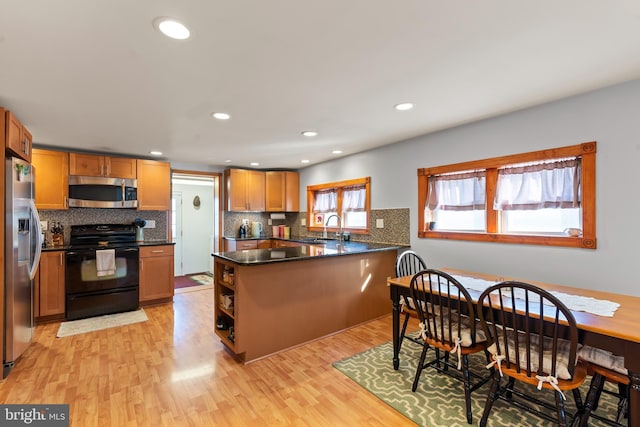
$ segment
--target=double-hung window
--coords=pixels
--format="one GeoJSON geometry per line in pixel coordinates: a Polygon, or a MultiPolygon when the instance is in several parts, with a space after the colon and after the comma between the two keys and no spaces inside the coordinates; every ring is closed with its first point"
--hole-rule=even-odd
{"type": "Polygon", "coordinates": [[[485,187],[485,170],[478,170],[443,174],[430,176],[428,180],[428,187],[426,211],[428,227],[431,230],[485,231],[485,200],[486,196],[485,187]]]}
{"type": "Polygon", "coordinates": [[[592,249],[596,247],[595,224],[595,166],[596,142],[591,142],[578,145],[418,170],[419,206],[419,237],[581,247],[592,249]]]}
{"type": "Polygon", "coordinates": [[[312,231],[322,231],[326,228],[330,231],[338,231],[342,224],[343,231],[349,231],[353,233],[367,233],[369,229],[370,191],[370,177],[311,186],[307,186],[308,220],[308,229],[312,231]]]}

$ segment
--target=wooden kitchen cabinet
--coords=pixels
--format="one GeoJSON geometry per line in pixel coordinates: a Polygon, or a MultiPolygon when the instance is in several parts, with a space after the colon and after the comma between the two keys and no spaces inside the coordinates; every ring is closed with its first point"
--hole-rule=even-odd
{"type": "Polygon", "coordinates": [[[272,248],[272,243],[271,239],[263,239],[257,241],[257,248],[260,249],[267,249],[272,248]]]}
{"type": "Polygon", "coordinates": [[[152,303],[171,301],[174,295],[174,245],[160,245],[158,246],[144,246],[140,247],[139,262],[139,297],[141,305],[152,303]]]}
{"type": "Polygon", "coordinates": [[[224,171],[226,198],[226,211],[265,211],[265,171],[241,169],[227,169],[224,171]]]}
{"type": "Polygon", "coordinates": [[[32,164],[35,168],[36,172],[35,177],[35,201],[37,209],[54,210],[68,209],[68,188],[69,166],[69,155],[67,152],[37,149],[32,149],[32,164]]]}
{"type": "Polygon", "coordinates": [[[6,121],[5,126],[2,130],[5,134],[6,145],[6,149],[26,161],[30,162],[32,154],[32,135],[28,130],[11,111],[6,111],[5,114],[6,121]]]}
{"type": "Polygon", "coordinates": [[[273,243],[273,247],[276,248],[293,247],[306,246],[307,244],[305,243],[292,241],[284,240],[274,240],[273,243]]]}
{"type": "Polygon", "coordinates": [[[100,155],[81,153],[69,153],[69,175],[88,176],[112,177],[116,178],[137,179],[137,168],[136,159],[123,157],[113,157],[100,155]]]}
{"type": "Polygon", "coordinates": [[[41,257],[37,274],[36,289],[36,316],[41,318],[54,316],[59,317],[64,317],[65,313],[65,251],[43,251],[41,257]]]}
{"type": "Polygon", "coordinates": [[[224,242],[224,251],[228,252],[253,249],[258,249],[258,239],[240,240],[226,239],[225,237],[224,242]]]}
{"type": "Polygon", "coordinates": [[[167,211],[171,209],[171,170],[170,163],[166,162],[137,159],[138,185],[138,189],[137,193],[138,199],[138,210],[144,210],[167,211]]]}
{"type": "Polygon", "coordinates": [[[299,211],[299,173],[292,171],[267,171],[265,174],[265,189],[266,211],[271,212],[295,212],[299,211]]]}

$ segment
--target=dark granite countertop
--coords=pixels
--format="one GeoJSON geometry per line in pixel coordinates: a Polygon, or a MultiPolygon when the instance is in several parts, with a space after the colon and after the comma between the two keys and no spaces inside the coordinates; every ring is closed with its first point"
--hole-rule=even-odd
{"type": "MultiPolygon", "coordinates": [[[[325,241],[318,241],[301,246],[296,247],[244,250],[232,252],[218,252],[211,254],[215,257],[241,265],[258,265],[276,262],[296,261],[314,258],[338,256],[357,254],[380,251],[396,250],[404,247],[403,245],[357,242],[352,241],[341,243],[335,240],[329,240],[325,241]]],[[[284,239],[286,240],[301,241],[293,239],[284,239]]]]}
{"type": "MultiPolygon", "coordinates": [[[[147,246],[171,245],[173,245],[176,243],[165,240],[150,240],[152,241],[136,242],[138,247],[147,246]]],[[[43,252],[56,251],[66,251],[72,249],[68,244],[63,246],[51,246],[43,247],[42,250],[43,252]]]]}

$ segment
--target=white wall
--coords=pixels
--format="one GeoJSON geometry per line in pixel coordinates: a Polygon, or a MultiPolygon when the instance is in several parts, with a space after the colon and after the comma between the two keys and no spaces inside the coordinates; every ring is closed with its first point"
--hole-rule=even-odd
{"type": "Polygon", "coordinates": [[[211,271],[211,238],[214,224],[213,201],[213,187],[196,185],[173,184],[173,192],[182,192],[182,212],[182,275],[211,271]],[[200,199],[200,206],[197,210],[192,203],[197,194],[200,199]]]}
{"type": "MultiPolygon", "coordinates": [[[[378,149],[306,168],[301,170],[301,200],[306,201],[306,186],[321,183],[366,176],[372,176],[372,209],[409,207],[411,211],[411,246],[424,256],[430,268],[451,267],[518,278],[542,281],[640,296],[636,273],[640,259],[635,243],[639,241],[638,214],[640,210],[640,180],[630,172],[638,169],[640,158],[640,80],[627,83],[494,118],[423,136],[378,149]],[[521,245],[422,239],[417,238],[417,168],[428,167],[577,144],[597,140],[597,250],[521,245]],[[625,179],[629,180],[627,184],[619,185],[625,179]]],[[[419,106],[409,114],[420,114],[419,106]]]]}

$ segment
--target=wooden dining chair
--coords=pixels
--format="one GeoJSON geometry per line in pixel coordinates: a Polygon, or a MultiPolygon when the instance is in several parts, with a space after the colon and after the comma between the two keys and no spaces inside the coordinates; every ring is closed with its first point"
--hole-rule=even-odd
{"type": "Polygon", "coordinates": [[[564,391],[572,391],[577,409],[571,421],[578,420],[583,412],[583,405],[578,387],[584,382],[587,374],[585,362],[578,361],[578,330],[573,314],[565,305],[549,292],[530,284],[514,281],[507,281],[489,287],[479,297],[477,309],[481,324],[490,344],[488,349],[495,367],[492,385],[487,397],[480,426],[486,426],[493,404],[496,400],[501,399],[512,405],[546,419],[557,422],[559,426],[567,426],[567,417],[564,391]],[[544,399],[534,397],[530,387],[536,387],[540,390],[548,390],[553,394],[555,405],[544,399]],[[555,417],[531,405],[533,404],[555,412],[555,417]],[[516,381],[526,386],[523,390],[515,389],[516,381]],[[502,376],[508,377],[507,385],[501,386],[502,376]]]}
{"type": "Polygon", "coordinates": [[[630,381],[627,370],[624,366],[624,357],[614,355],[610,352],[589,346],[584,346],[579,350],[578,355],[579,359],[587,363],[587,368],[592,377],[588,393],[585,399],[585,410],[580,423],[580,427],[584,427],[588,425],[588,419],[591,417],[612,426],[623,427],[629,425],[627,417],[627,423],[623,424],[624,419],[627,414],[629,402],[629,387],[630,381]],[[603,392],[609,394],[614,395],[618,400],[618,405],[615,419],[606,418],[596,413],[600,397],[603,392]],[[617,385],[617,391],[605,389],[604,386],[606,381],[617,385]]]}
{"type": "Polygon", "coordinates": [[[416,391],[421,374],[425,368],[432,367],[440,372],[462,381],[464,390],[467,422],[472,424],[471,393],[491,379],[491,374],[479,375],[469,369],[468,355],[475,353],[484,352],[489,362],[485,336],[477,327],[474,304],[468,291],[452,276],[444,272],[432,269],[427,269],[417,274],[412,278],[410,286],[410,296],[414,300],[421,328],[421,336],[425,344],[421,354],[411,391],[416,391]],[[435,349],[435,357],[425,363],[428,348],[435,349]],[[448,357],[450,353],[457,355],[457,364],[453,364],[448,357]]]}
{"type": "MultiPolygon", "coordinates": [[[[395,271],[396,277],[401,277],[413,275],[427,268],[424,259],[413,250],[407,250],[398,255],[395,264],[395,271]]],[[[406,331],[408,324],[410,318],[418,318],[417,312],[412,298],[404,295],[402,303],[402,311],[405,315],[400,334],[399,349],[401,347],[405,337],[411,341],[421,345],[423,345],[423,341],[418,337],[406,336],[406,331]]]]}

